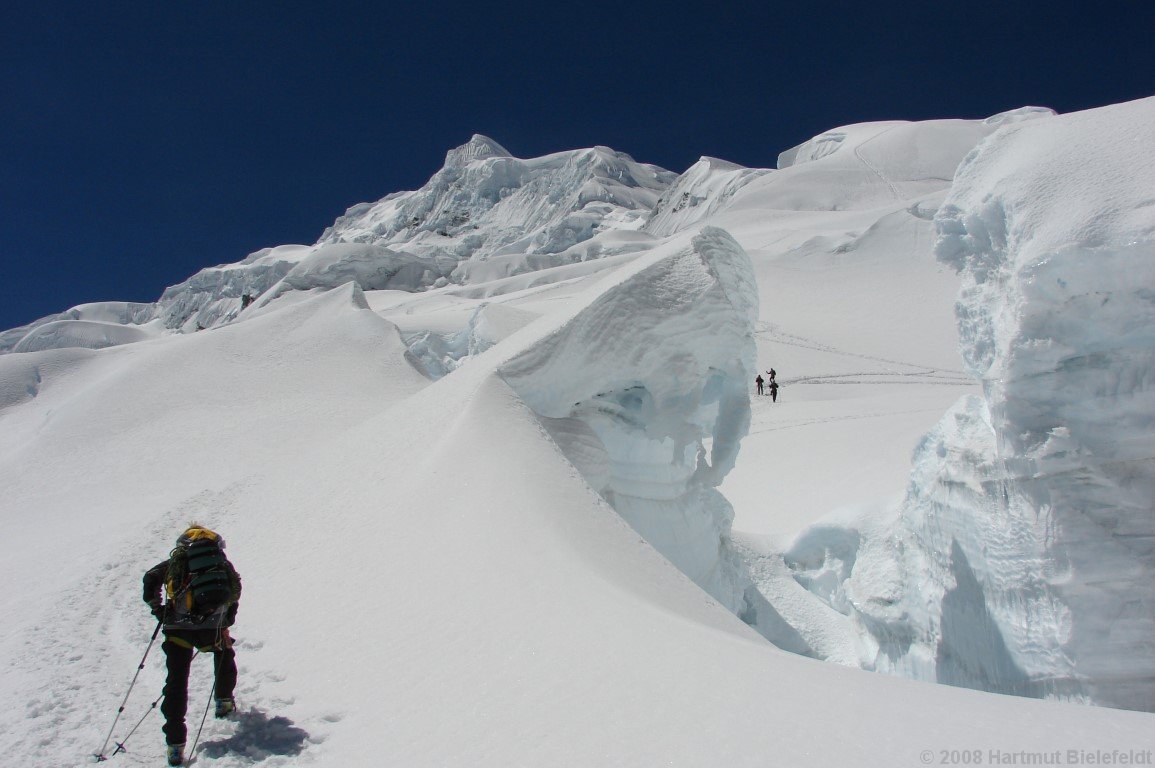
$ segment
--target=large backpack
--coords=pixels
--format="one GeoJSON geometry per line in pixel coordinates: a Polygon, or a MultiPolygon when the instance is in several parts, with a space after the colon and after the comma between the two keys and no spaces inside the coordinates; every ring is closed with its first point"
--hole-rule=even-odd
{"type": "Polygon", "coordinates": [[[234,588],[229,564],[216,539],[206,537],[193,540],[179,546],[171,553],[166,581],[169,598],[173,603],[177,614],[203,618],[216,612],[234,600],[234,588]]]}

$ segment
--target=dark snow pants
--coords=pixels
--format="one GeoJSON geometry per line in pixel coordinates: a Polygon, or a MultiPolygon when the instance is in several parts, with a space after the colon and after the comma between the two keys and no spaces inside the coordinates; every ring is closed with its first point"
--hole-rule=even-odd
{"type": "Polygon", "coordinates": [[[220,633],[215,629],[166,632],[162,648],[166,655],[167,678],[163,693],[164,698],[160,709],[166,721],[163,728],[167,744],[185,744],[187,736],[185,718],[188,699],[188,678],[195,649],[212,652],[215,672],[214,698],[231,698],[237,679],[237,670],[232,642],[226,630],[220,633]]]}

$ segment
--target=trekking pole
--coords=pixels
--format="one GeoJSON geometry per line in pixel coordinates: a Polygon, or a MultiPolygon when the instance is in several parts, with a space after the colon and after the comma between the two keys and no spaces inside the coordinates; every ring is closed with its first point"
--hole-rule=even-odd
{"type": "Polygon", "coordinates": [[[99,763],[108,759],[104,752],[122,713],[124,712],[126,703],[136,683],[140,673],[144,668],[146,660],[156,639],[159,634],[163,624],[162,620],[158,620],[156,627],[153,632],[149,643],[134,676],[117,712],[116,716],[103,744],[99,752],[94,755],[99,763]]]}
{"type": "MultiPolygon", "coordinates": [[[[127,752],[125,744],[157,707],[164,695],[163,689],[162,693],[151,702],[150,707],[123,739],[118,742],[114,741],[116,748],[113,753],[113,757],[122,752],[127,752]]],[[[194,652],[193,659],[200,653],[199,649],[194,652]]]]}

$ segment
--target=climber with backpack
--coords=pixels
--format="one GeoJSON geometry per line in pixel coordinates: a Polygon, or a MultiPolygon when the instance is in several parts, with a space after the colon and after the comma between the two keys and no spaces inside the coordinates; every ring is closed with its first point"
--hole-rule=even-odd
{"type": "Polygon", "coordinates": [[[192,659],[197,652],[211,652],[214,658],[216,718],[225,718],[236,709],[233,693],[237,677],[237,667],[228,628],[234,623],[241,591],[240,576],[224,554],[225,540],[217,533],[194,522],[179,538],[169,557],[146,572],[143,579],[143,597],[162,627],[165,637],[162,647],[166,656],[167,676],[161,708],[170,766],[184,765],[184,750],[187,734],[185,719],[188,696],[188,678],[192,659]]]}

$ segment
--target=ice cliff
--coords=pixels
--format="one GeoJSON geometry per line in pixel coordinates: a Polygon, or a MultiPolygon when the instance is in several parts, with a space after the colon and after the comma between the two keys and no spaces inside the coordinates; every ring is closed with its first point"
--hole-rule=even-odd
{"type": "MultiPolygon", "coordinates": [[[[864,667],[1004,693],[1067,697],[1125,708],[1155,710],[1155,220],[1155,144],[1151,140],[1155,98],[1086,112],[1026,121],[1010,119],[966,157],[935,220],[938,260],[958,270],[965,281],[957,306],[963,356],[985,395],[959,401],[917,451],[908,494],[891,521],[883,517],[811,529],[784,554],[795,580],[852,623],[864,667]]],[[[798,611],[793,621],[812,621],[798,611]]]]}
{"type": "Polygon", "coordinates": [[[634,275],[611,287],[558,330],[501,365],[499,373],[540,418],[547,431],[589,484],[661,553],[732,611],[743,611],[748,580],[728,544],[733,511],[716,487],[733,465],[740,440],[748,430],[750,406],[746,383],[754,368],[753,330],[758,310],[757,289],[748,255],[722,230],[708,228],[687,243],[681,239],[647,256],[634,275]]]}

